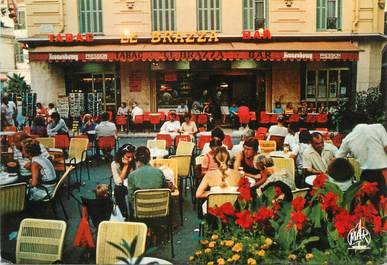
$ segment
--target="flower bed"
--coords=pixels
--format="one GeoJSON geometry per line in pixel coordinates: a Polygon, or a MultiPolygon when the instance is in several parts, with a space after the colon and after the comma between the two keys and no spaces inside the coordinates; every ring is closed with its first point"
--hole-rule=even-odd
{"type": "Polygon", "coordinates": [[[286,197],[279,186],[274,185],[265,190],[262,195],[254,203],[250,191],[248,179],[242,178],[239,184],[240,197],[234,205],[226,203],[216,208],[209,208],[209,214],[217,217],[215,224],[207,223],[205,237],[200,240],[200,247],[188,260],[193,264],[236,264],[287,263],[346,264],[376,264],[386,262],[386,250],[383,244],[387,229],[386,215],[387,205],[387,199],[383,196],[378,196],[379,190],[376,183],[367,182],[355,184],[344,193],[335,185],[327,181],[327,177],[322,174],[316,177],[311,190],[306,198],[296,197],[291,201],[282,200],[286,197]],[[359,250],[359,245],[366,248],[359,250]],[[349,249],[355,245],[356,250],[349,249]]]}

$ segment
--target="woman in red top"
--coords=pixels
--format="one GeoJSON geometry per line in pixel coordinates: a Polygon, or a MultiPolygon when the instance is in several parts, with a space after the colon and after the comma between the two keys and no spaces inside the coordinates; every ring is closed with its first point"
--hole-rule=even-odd
{"type": "Polygon", "coordinates": [[[42,103],[37,103],[37,106],[36,115],[39,116],[46,118],[48,115],[47,109],[45,108],[44,107],[42,103]]]}

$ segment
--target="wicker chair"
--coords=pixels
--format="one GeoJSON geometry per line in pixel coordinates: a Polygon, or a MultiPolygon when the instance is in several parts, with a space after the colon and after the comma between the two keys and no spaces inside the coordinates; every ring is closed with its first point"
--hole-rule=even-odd
{"type": "Polygon", "coordinates": [[[292,179],[291,180],[291,184],[292,182],[294,186],[295,180],[295,163],[294,159],[290,158],[272,158],[274,163],[274,166],[279,169],[284,169],[288,171],[289,172],[292,179]]]}
{"type": "Polygon", "coordinates": [[[149,149],[153,149],[153,148],[165,150],[166,148],[166,140],[148,140],[147,142],[147,146],[149,149]]]}
{"type": "Polygon", "coordinates": [[[119,260],[115,257],[122,255],[122,252],[114,247],[107,243],[109,241],[118,244],[123,240],[126,240],[129,244],[137,235],[137,243],[135,248],[134,257],[137,257],[143,254],[145,250],[147,227],[144,223],[130,222],[103,221],[99,225],[98,230],[96,252],[96,264],[116,264],[119,260]]]}
{"type": "Polygon", "coordinates": [[[191,174],[191,163],[192,155],[172,155],[168,158],[172,158],[177,160],[178,162],[178,174],[180,183],[179,185],[181,194],[184,188],[185,192],[185,196],[186,194],[187,181],[188,179],[190,183],[191,193],[191,199],[194,204],[194,183],[193,174],[191,174]]]}
{"type": "Polygon", "coordinates": [[[64,240],[67,224],[63,221],[54,220],[34,219],[28,218],[21,222],[17,238],[16,249],[16,263],[21,264],[33,263],[40,264],[47,264],[56,262],[61,260],[64,240]]]}
{"type": "Polygon", "coordinates": [[[82,174],[83,164],[86,164],[86,167],[88,175],[88,179],[90,180],[90,176],[89,167],[87,161],[87,151],[89,142],[88,138],[72,138],[70,142],[68,158],[65,161],[65,165],[70,165],[75,167],[76,176],[77,174],[78,176],[77,169],[78,165],[80,167],[79,176],[79,182],[82,183],[82,174]]]}
{"type": "Polygon", "coordinates": [[[192,155],[195,145],[193,142],[181,141],[179,141],[176,151],[176,155],[192,155]]]}
{"type": "Polygon", "coordinates": [[[139,190],[135,191],[134,196],[134,202],[133,206],[134,214],[134,218],[139,221],[149,222],[154,221],[159,228],[160,222],[164,222],[165,225],[168,226],[169,233],[171,244],[171,253],[172,259],[174,256],[173,238],[172,223],[173,225],[172,215],[170,209],[170,200],[171,194],[169,189],[150,189],[146,190],[139,190]]]}
{"type": "Polygon", "coordinates": [[[274,141],[259,140],[259,144],[260,150],[264,153],[269,153],[273,151],[276,151],[276,142],[274,141]]]}
{"type": "Polygon", "coordinates": [[[26,183],[16,183],[18,184],[13,184],[2,186],[0,189],[0,214],[1,216],[5,215],[10,214],[21,212],[23,211],[25,207],[26,191],[26,183]]]}
{"type": "Polygon", "coordinates": [[[51,137],[45,137],[43,138],[36,138],[36,139],[39,143],[44,145],[47,148],[55,148],[55,138],[51,137]]]}

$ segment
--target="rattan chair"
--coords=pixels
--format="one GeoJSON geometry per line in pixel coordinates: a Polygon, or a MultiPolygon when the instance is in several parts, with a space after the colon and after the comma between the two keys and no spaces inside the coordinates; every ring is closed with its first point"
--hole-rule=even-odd
{"type": "Polygon", "coordinates": [[[183,225],[183,202],[182,193],[180,192],[179,185],[178,166],[178,161],[175,159],[155,159],[150,162],[153,167],[156,163],[157,164],[165,165],[171,168],[174,173],[174,184],[175,190],[172,192],[171,190],[171,197],[174,198],[178,198],[179,202],[179,210],[181,222],[181,225],[183,225]]]}
{"type": "Polygon", "coordinates": [[[276,151],[276,143],[275,141],[259,140],[259,145],[261,152],[265,153],[269,153],[275,151],[276,151]]]}
{"type": "Polygon", "coordinates": [[[16,183],[18,184],[13,184],[7,185],[0,187],[0,214],[1,216],[15,213],[22,212],[23,211],[25,207],[26,191],[26,183],[16,183]]]}
{"type": "Polygon", "coordinates": [[[177,160],[178,164],[178,173],[180,184],[179,182],[180,192],[182,192],[184,188],[185,192],[185,196],[186,194],[187,188],[187,180],[190,182],[191,196],[192,203],[194,203],[194,191],[194,183],[193,174],[191,174],[191,163],[192,155],[172,155],[168,158],[172,158],[177,160]]]}
{"type": "MultiPolygon", "coordinates": [[[[291,178],[291,182],[294,187],[295,183],[295,163],[294,159],[290,158],[272,158],[275,167],[279,169],[283,169],[287,170],[290,175],[291,178]]],[[[292,186],[291,188],[293,188],[292,186]]]]}
{"type": "Polygon", "coordinates": [[[70,142],[68,157],[65,161],[65,164],[74,166],[75,168],[76,175],[78,175],[77,170],[78,166],[80,167],[79,176],[79,182],[82,183],[82,173],[83,165],[86,164],[86,169],[88,174],[88,178],[90,181],[90,176],[89,167],[87,161],[87,151],[89,142],[89,138],[72,138],[70,142]]]}
{"type": "Polygon", "coordinates": [[[21,264],[48,264],[61,261],[64,240],[67,224],[63,221],[55,220],[33,219],[30,218],[22,220],[18,233],[16,247],[16,263],[21,264]]]}
{"type": "Polygon", "coordinates": [[[156,223],[159,228],[161,221],[168,227],[171,244],[171,253],[172,259],[174,256],[173,238],[172,223],[173,225],[172,215],[170,209],[170,199],[171,195],[169,189],[150,189],[146,190],[139,190],[135,191],[134,195],[133,212],[134,218],[139,221],[156,223]]]}
{"type": "Polygon", "coordinates": [[[355,175],[355,179],[358,181],[360,181],[361,171],[363,170],[361,170],[359,162],[354,158],[353,157],[349,157],[348,160],[351,164],[353,166],[355,175]]]}
{"type": "Polygon", "coordinates": [[[179,141],[176,151],[176,155],[192,155],[195,145],[193,142],[181,141],[179,141]]]}
{"type": "Polygon", "coordinates": [[[134,253],[134,257],[137,257],[141,255],[145,252],[145,248],[147,231],[147,227],[145,223],[131,222],[104,221],[99,224],[97,239],[96,254],[96,264],[115,264],[120,261],[116,257],[124,254],[119,250],[107,243],[109,241],[116,244],[120,244],[122,240],[126,240],[129,244],[137,235],[137,242],[134,253]]]}
{"type": "Polygon", "coordinates": [[[166,141],[164,140],[148,140],[147,143],[147,147],[150,149],[160,149],[165,150],[166,148],[166,141]]]}
{"type": "Polygon", "coordinates": [[[292,190],[293,199],[294,198],[299,197],[299,196],[304,198],[307,194],[310,189],[311,188],[301,188],[303,189],[298,189],[292,190]]]}
{"type": "Polygon", "coordinates": [[[55,148],[55,138],[53,137],[45,137],[43,138],[36,138],[36,139],[39,143],[44,145],[47,148],[55,148]]]}

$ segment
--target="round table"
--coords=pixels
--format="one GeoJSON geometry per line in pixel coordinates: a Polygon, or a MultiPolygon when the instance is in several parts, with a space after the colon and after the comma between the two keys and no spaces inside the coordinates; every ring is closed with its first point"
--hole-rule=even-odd
{"type": "Polygon", "coordinates": [[[17,181],[18,177],[19,176],[15,173],[11,173],[4,172],[0,173],[0,185],[5,185],[10,184],[17,181]]]}
{"type": "Polygon", "coordinates": [[[150,148],[150,153],[152,158],[163,158],[168,155],[168,151],[164,149],[160,149],[152,148],[151,150],[150,148]]]}

